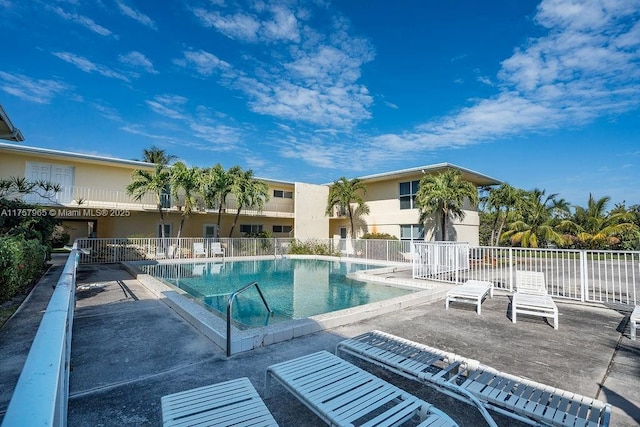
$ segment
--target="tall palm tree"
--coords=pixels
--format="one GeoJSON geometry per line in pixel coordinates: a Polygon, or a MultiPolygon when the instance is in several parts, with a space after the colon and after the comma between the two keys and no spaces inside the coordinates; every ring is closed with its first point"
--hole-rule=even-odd
{"type": "Polygon", "coordinates": [[[188,167],[182,162],[176,162],[171,166],[170,173],[170,179],[171,193],[176,199],[181,198],[183,199],[180,224],[176,238],[180,238],[185,220],[190,216],[193,211],[196,204],[196,199],[200,185],[201,170],[196,167],[188,167]]]}
{"type": "Polygon", "coordinates": [[[606,209],[611,197],[606,196],[596,200],[590,193],[587,207],[586,209],[579,206],[575,207],[575,213],[572,221],[564,221],[563,226],[571,227],[577,232],[576,235],[585,247],[592,249],[604,248],[615,244],[619,241],[615,236],[625,232],[637,230],[638,228],[633,222],[633,215],[629,212],[619,210],[607,213],[606,209]]]}
{"type": "Polygon", "coordinates": [[[254,177],[252,170],[243,171],[239,168],[232,171],[233,180],[232,193],[235,197],[238,205],[234,219],[228,236],[231,237],[238,220],[240,213],[243,208],[255,208],[260,211],[269,198],[269,188],[267,183],[254,177]]]}
{"type": "Polygon", "coordinates": [[[545,190],[535,189],[524,193],[522,197],[518,203],[515,214],[518,217],[507,226],[507,230],[503,233],[502,238],[509,238],[512,245],[519,245],[522,247],[528,247],[537,248],[542,241],[555,243],[559,245],[564,245],[566,241],[565,237],[554,228],[553,222],[559,216],[563,216],[562,212],[566,211],[568,208],[567,202],[562,199],[557,199],[557,194],[546,195],[545,190]]]}
{"type": "Polygon", "coordinates": [[[356,178],[350,180],[345,177],[341,177],[332,184],[329,190],[326,211],[326,215],[331,215],[335,207],[342,209],[346,212],[350,223],[351,239],[356,237],[355,231],[354,218],[360,215],[364,215],[369,213],[369,207],[365,202],[363,197],[367,192],[366,186],[360,179],[356,178]]]}
{"type": "Polygon", "coordinates": [[[507,183],[502,183],[499,187],[489,190],[489,195],[487,201],[487,207],[495,212],[494,221],[491,234],[491,245],[498,246],[500,243],[500,237],[510,214],[514,209],[520,197],[521,191],[512,186],[507,183]]]}
{"type": "Polygon", "coordinates": [[[240,166],[234,166],[227,171],[219,163],[214,166],[203,171],[200,187],[200,191],[203,196],[207,208],[213,208],[217,207],[218,213],[216,233],[216,238],[219,238],[220,232],[222,210],[225,208],[227,196],[231,193],[235,175],[241,171],[240,166]]]}
{"type": "Polygon", "coordinates": [[[129,195],[133,196],[135,200],[140,200],[146,193],[151,193],[155,196],[158,210],[160,216],[161,230],[161,237],[165,239],[164,214],[164,196],[166,196],[166,190],[170,184],[170,173],[164,164],[156,164],[153,171],[139,170],[135,170],[132,174],[132,182],[127,186],[126,190],[129,195]]]}
{"type": "Polygon", "coordinates": [[[142,161],[150,163],[167,165],[178,158],[174,155],[167,154],[165,150],[161,149],[156,146],[152,146],[148,149],[143,149],[143,156],[142,161]]]}
{"type": "Polygon", "coordinates": [[[465,200],[468,200],[474,207],[478,202],[478,191],[476,186],[470,182],[463,179],[461,171],[454,169],[450,169],[438,174],[430,174],[424,175],[420,181],[418,191],[416,195],[416,203],[419,209],[420,215],[419,221],[424,224],[429,219],[435,215],[440,216],[442,235],[442,240],[447,241],[447,221],[454,219],[463,220],[465,216],[464,207],[465,200]]]}

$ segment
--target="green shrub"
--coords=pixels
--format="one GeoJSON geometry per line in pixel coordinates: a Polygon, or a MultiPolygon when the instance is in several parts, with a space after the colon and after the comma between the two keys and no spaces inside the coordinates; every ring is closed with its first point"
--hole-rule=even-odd
{"type": "Polygon", "coordinates": [[[313,239],[302,242],[296,239],[291,241],[288,252],[289,254],[306,255],[332,255],[329,245],[326,243],[321,243],[313,239]]]}
{"type": "Polygon", "coordinates": [[[360,238],[363,239],[369,239],[376,240],[374,239],[381,240],[397,240],[399,239],[395,236],[387,233],[366,233],[360,238]]]}
{"type": "Polygon", "coordinates": [[[47,248],[36,239],[26,240],[20,237],[8,236],[4,237],[0,237],[0,303],[10,299],[32,283],[33,281],[39,277],[46,263],[47,248]]]}

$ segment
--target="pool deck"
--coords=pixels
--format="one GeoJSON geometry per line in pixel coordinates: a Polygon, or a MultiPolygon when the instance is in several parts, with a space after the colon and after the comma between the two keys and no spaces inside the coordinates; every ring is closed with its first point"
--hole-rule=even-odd
{"type": "MultiPolygon", "coordinates": [[[[482,315],[476,315],[474,305],[454,304],[445,311],[443,299],[418,305],[226,357],[224,350],[168,306],[119,265],[82,266],[78,270],[78,291],[73,333],[68,426],[161,426],[160,398],[168,394],[239,377],[248,377],[260,395],[264,397],[264,374],[269,365],[320,350],[333,351],[339,341],[373,329],[377,329],[477,360],[498,369],[614,404],[611,426],[627,427],[640,425],[640,341],[629,340],[628,312],[597,306],[557,301],[560,313],[559,330],[555,330],[540,317],[520,316],[516,325],[508,317],[509,296],[499,293],[483,303],[482,315]]],[[[56,264],[37,286],[18,312],[0,331],[0,417],[4,414],[32,339],[62,267],[56,264]]],[[[405,380],[375,368],[375,373],[447,411],[461,426],[482,425],[479,416],[467,406],[411,381],[405,380]]],[[[324,424],[279,385],[266,404],[281,426],[319,426],[324,424]]],[[[495,415],[499,425],[518,425],[511,420],[495,415]]],[[[409,280],[398,272],[396,280],[409,280]]]]}

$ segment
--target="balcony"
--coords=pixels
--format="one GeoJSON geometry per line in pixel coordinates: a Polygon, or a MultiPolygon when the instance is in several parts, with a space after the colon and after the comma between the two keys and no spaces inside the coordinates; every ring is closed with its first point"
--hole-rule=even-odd
{"type": "MultiPolygon", "coordinates": [[[[157,211],[157,200],[154,194],[146,194],[139,200],[135,200],[123,190],[115,190],[76,186],[63,186],[59,192],[42,195],[30,194],[24,197],[24,202],[46,206],[61,206],[70,208],[97,209],[112,209],[142,211],[157,211]]],[[[240,215],[294,218],[294,208],[292,204],[266,202],[262,210],[243,208],[240,215]]],[[[184,203],[183,198],[164,194],[161,199],[162,207],[170,211],[180,211],[184,203]]],[[[234,197],[229,196],[222,212],[228,214],[235,214],[238,204],[234,197]]],[[[197,200],[196,212],[215,214],[219,213],[217,207],[210,209],[205,209],[203,200],[197,200]]]]}

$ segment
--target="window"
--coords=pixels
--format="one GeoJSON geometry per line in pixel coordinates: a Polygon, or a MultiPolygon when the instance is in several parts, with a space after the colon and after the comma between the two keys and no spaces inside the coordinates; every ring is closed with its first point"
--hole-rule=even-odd
{"type": "MultiPolygon", "coordinates": [[[[167,238],[171,237],[172,229],[172,224],[168,223],[164,223],[165,238],[167,238]]],[[[159,238],[162,237],[162,224],[158,224],[157,230],[157,234],[159,238]]]]}
{"type": "Polygon", "coordinates": [[[401,225],[400,236],[400,240],[424,240],[424,226],[420,225],[401,225]]]}
{"type": "Polygon", "coordinates": [[[293,197],[293,192],[291,191],[277,190],[273,190],[273,197],[276,198],[285,198],[292,199],[293,197]]]}
{"type": "Polygon", "coordinates": [[[240,232],[243,233],[247,234],[258,233],[262,231],[263,230],[263,226],[262,225],[250,224],[241,224],[240,227],[240,232]]]}
{"type": "Polygon", "coordinates": [[[412,209],[416,208],[415,201],[416,195],[418,191],[419,185],[419,180],[407,182],[401,182],[399,185],[400,205],[400,209],[412,209]]]}
{"type": "Polygon", "coordinates": [[[292,231],[292,226],[282,225],[273,225],[272,230],[273,233],[288,233],[292,231]]]}

